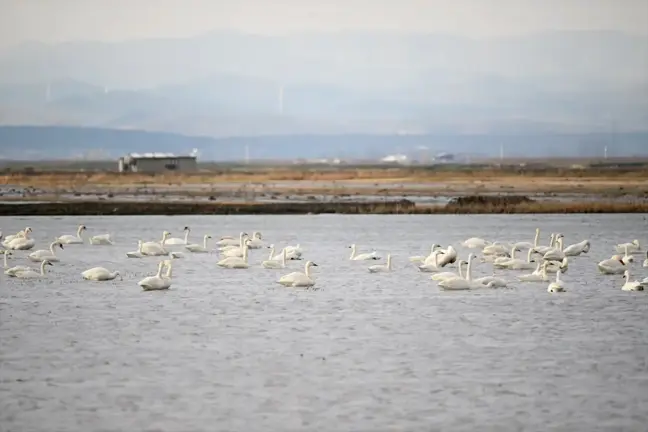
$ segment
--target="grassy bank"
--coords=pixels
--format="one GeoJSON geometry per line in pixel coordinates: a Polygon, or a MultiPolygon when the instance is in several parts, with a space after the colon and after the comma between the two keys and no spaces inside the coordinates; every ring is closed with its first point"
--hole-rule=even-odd
{"type": "Polygon", "coordinates": [[[496,200],[479,200],[455,201],[445,205],[427,206],[418,206],[407,200],[391,202],[367,202],[257,203],[212,203],[144,202],[63,202],[0,204],[0,216],[22,216],[113,215],[274,215],[335,213],[340,214],[533,214],[608,213],[648,213],[648,202],[558,202],[536,201],[528,199],[496,200]]]}

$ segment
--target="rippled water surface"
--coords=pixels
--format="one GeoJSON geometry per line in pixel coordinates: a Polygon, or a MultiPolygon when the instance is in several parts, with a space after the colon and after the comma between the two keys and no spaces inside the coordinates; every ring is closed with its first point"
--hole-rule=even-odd
{"type": "MultiPolygon", "coordinates": [[[[646,430],[648,422],[648,292],[621,292],[622,276],[598,276],[594,263],[613,254],[613,244],[637,239],[648,244],[646,218],[642,215],[512,216],[319,216],[0,218],[5,235],[31,225],[40,250],[59,234],[75,234],[77,223],[87,224],[89,234],[115,233],[116,246],[69,245],[57,254],[62,258],[45,280],[27,281],[0,277],[0,431],[217,431],[361,430],[546,431],[646,430]],[[454,244],[464,259],[468,252],[458,245],[467,237],[532,241],[535,226],[542,228],[542,242],[546,245],[550,232],[563,232],[567,245],[588,238],[593,241],[589,255],[573,259],[564,278],[569,292],[548,295],[545,284],[514,284],[508,289],[441,293],[434,282],[407,262],[407,256],[427,254],[431,243],[454,244]],[[216,267],[216,255],[189,255],[174,262],[174,281],[169,291],[142,292],[136,281],[155,272],[158,258],[127,259],[124,252],[136,250],[136,239],[157,240],[164,228],[181,237],[184,225],[191,226],[193,242],[200,242],[203,234],[237,235],[239,231],[261,231],[265,239],[280,246],[301,243],[305,257],[316,262],[317,291],[286,289],[275,283],[282,274],[302,268],[303,262],[291,262],[288,270],[264,270],[259,265],[269,250],[252,250],[250,270],[229,270],[216,267]],[[366,262],[349,262],[349,244],[393,254],[395,271],[388,274],[368,274],[366,262]],[[124,281],[83,282],[80,271],[99,265],[122,271],[124,281]]],[[[648,276],[642,257],[632,266],[633,279],[648,276]]],[[[474,274],[492,274],[489,263],[475,267],[474,274]]],[[[22,251],[9,264],[28,264],[22,251]]],[[[502,272],[510,281],[521,272],[502,272]]]]}

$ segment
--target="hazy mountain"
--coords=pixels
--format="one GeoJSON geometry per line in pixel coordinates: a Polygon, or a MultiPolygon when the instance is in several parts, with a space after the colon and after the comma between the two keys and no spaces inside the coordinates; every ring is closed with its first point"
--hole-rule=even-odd
{"type": "Polygon", "coordinates": [[[50,45],[29,42],[0,54],[0,124],[54,124],[154,130],[194,135],[225,136],[283,134],[393,133],[401,131],[428,133],[502,133],[579,132],[647,130],[648,124],[648,38],[614,32],[580,32],[576,31],[482,40],[434,34],[405,34],[365,32],[316,33],[270,37],[221,31],[189,39],[154,39],[115,43],[79,42],[50,45]]]}

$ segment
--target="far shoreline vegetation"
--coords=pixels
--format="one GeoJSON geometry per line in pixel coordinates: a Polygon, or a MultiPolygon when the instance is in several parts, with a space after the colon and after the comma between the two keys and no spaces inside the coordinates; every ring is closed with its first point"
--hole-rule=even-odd
{"type": "Polygon", "coordinates": [[[117,173],[114,165],[100,167],[43,163],[0,170],[0,214],[6,216],[118,215],[253,214],[435,214],[648,213],[648,160],[626,158],[622,160],[508,160],[504,163],[421,165],[361,165],[215,164],[202,163],[199,171],[191,173],[117,173]]]}

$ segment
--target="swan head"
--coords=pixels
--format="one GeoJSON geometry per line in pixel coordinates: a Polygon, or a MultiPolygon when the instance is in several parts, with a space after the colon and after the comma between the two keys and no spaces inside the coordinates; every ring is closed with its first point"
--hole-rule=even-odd
{"type": "Polygon", "coordinates": [[[625,270],[623,276],[622,275],[623,279],[627,279],[625,280],[629,279],[629,271],[627,270],[625,270]]]}
{"type": "Polygon", "coordinates": [[[210,239],[213,237],[210,235],[206,235],[205,234],[204,239],[210,239]]]}
{"type": "Polygon", "coordinates": [[[187,226],[186,226],[183,228],[183,232],[190,231],[190,228],[187,226]]]}
{"type": "Polygon", "coordinates": [[[253,238],[256,239],[262,240],[262,234],[259,232],[254,232],[253,234],[253,238]]]}
{"type": "Polygon", "coordinates": [[[24,232],[25,234],[30,233],[34,230],[32,228],[28,226],[28,227],[25,228],[24,232]]]}
{"type": "Polygon", "coordinates": [[[640,246],[639,241],[636,239],[631,242],[631,243],[637,246],[638,247],[640,246]]]}
{"type": "Polygon", "coordinates": [[[271,245],[266,246],[266,248],[271,249],[275,247],[275,245],[273,244],[269,244],[271,245]]]}
{"type": "Polygon", "coordinates": [[[353,249],[356,247],[356,244],[352,244],[350,246],[346,246],[348,247],[346,248],[353,249]]]}
{"type": "Polygon", "coordinates": [[[306,264],[307,267],[316,267],[319,265],[311,261],[308,261],[306,264]]]}
{"type": "Polygon", "coordinates": [[[48,260],[44,260],[43,263],[44,266],[53,266],[53,263],[52,262],[48,260]]]}
{"type": "Polygon", "coordinates": [[[169,238],[167,237],[171,236],[171,233],[167,231],[164,231],[163,233],[163,237],[165,238],[169,238]]]}
{"type": "Polygon", "coordinates": [[[11,251],[7,250],[2,250],[4,251],[0,251],[1,254],[3,254],[8,257],[13,255],[11,251]]]}

